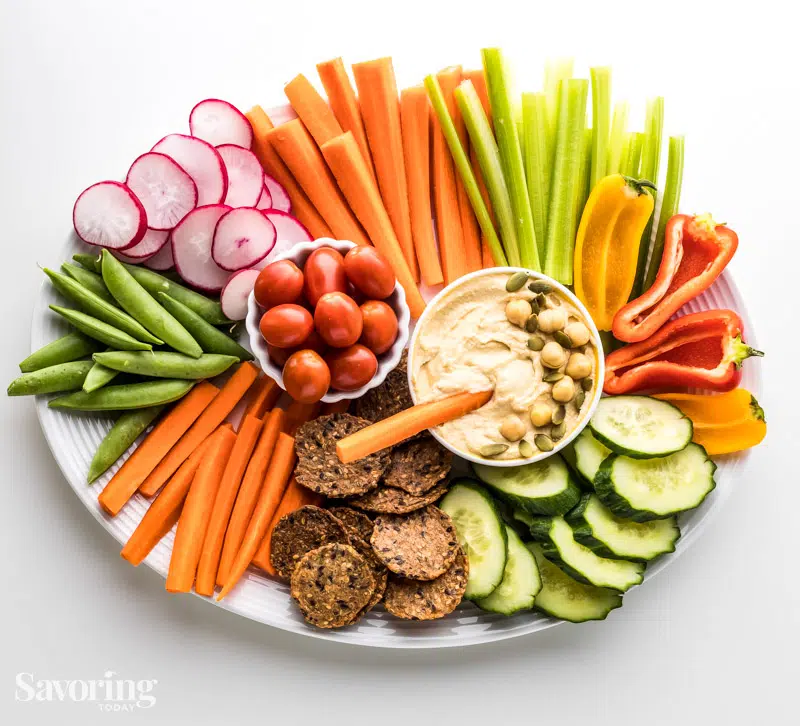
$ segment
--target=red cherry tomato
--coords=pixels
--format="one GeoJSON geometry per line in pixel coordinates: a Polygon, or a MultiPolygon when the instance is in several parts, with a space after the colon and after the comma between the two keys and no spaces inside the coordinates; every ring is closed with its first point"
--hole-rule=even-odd
{"type": "Polygon", "coordinates": [[[363,329],[360,341],[377,355],[381,355],[391,348],[397,336],[398,328],[398,320],[392,308],[382,301],[370,300],[360,306],[363,322],[363,329]]]}
{"type": "Polygon", "coordinates": [[[312,350],[301,350],[292,354],[287,361],[283,369],[283,380],[286,390],[294,400],[304,403],[314,403],[320,400],[327,392],[331,381],[331,374],[328,366],[321,356],[312,350]]]}
{"type": "Polygon", "coordinates": [[[363,345],[357,344],[344,349],[331,352],[325,357],[330,370],[331,385],[334,389],[342,391],[351,391],[356,390],[367,384],[377,372],[378,362],[374,353],[363,345]]]}
{"type": "Polygon", "coordinates": [[[291,304],[281,304],[266,311],[260,320],[260,331],[268,344],[281,348],[291,348],[299,346],[306,340],[313,329],[314,321],[309,311],[299,305],[291,304]]]}
{"type": "Polygon", "coordinates": [[[386,298],[393,292],[395,285],[395,275],[389,263],[373,247],[359,246],[349,250],[344,260],[344,264],[347,277],[367,298],[380,300],[386,298]]]}
{"type": "Polygon", "coordinates": [[[282,367],[293,353],[303,350],[310,349],[322,356],[328,351],[328,346],[315,329],[312,329],[308,336],[299,347],[287,348],[280,348],[268,344],[268,353],[271,360],[277,365],[282,367]]]}
{"type": "Polygon", "coordinates": [[[286,349],[276,347],[268,344],[267,347],[269,357],[272,362],[279,367],[283,367],[292,353],[296,352],[297,349],[292,348],[286,349]]]}
{"type": "Polygon", "coordinates": [[[329,345],[333,347],[342,348],[352,345],[357,342],[362,333],[363,325],[361,311],[352,298],[341,292],[331,292],[325,294],[318,300],[314,314],[314,324],[322,339],[329,345]]]}
{"type": "Polygon", "coordinates": [[[315,306],[322,295],[331,292],[347,292],[347,279],[342,256],[334,249],[327,247],[323,247],[311,253],[304,265],[305,284],[304,288],[306,297],[311,306],[315,306]]]}
{"type": "Polygon", "coordinates": [[[280,304],[297,303],[302,296],[304,281],[303,272],[291,260],[279,260],[268,265],[261,271],[257,278],[254,289],[256,301],[263,307],[268,309],[280,304]]]}

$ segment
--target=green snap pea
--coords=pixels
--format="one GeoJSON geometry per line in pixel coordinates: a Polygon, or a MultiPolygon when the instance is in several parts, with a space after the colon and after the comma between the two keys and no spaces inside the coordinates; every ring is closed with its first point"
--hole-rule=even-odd
{"type": "Polygon", "coordinates": [[[117,307],[108,303],[74,280],[66,276],[45,268],[44,271],[48,276],[56,290],[74,302],[86,313],[124,332],[140,341],[157,345],[163,344],[164,341],[153,335],[135,319],[117,307]]]}
{"type": "Polygon", "coordinates": [[[74,361],[55,365],[24,374],[16,379],[8,386],[7,395],[12,396],[37,395],[74,390],[80,388],[93,365],[91,361],[74,361]]]}
{"type": "Polygon", "coordinates": [[[51,305],[50,309],[62,316],[81,332],[115,349],[122,350],[152,350],[152,344],[142,342],[103,321],[76,310],[51,305]]]}
{"type": "Polygon", "coordinates": [[[195,385],[195,381],[164,379],[155,381],[104,387],[90,393],[79,391],[52,400],[48,403],[48,407],[61,409],[89,411],[128,410],[146,408],[165,404],[182,398],[195,385]]]}
{"type": "Polygon", "coordinates": [[[111,293],[124,310],[141,323],[152,333],[157,336],[172,348],[197,359],[203,352],[200,346],[186,329],[143,288],[123,265],[105,249],[102,255],[102,275],[105,283],[111,293]]]}
{"type": "Polygon", "coordinates": [[[82,390],[88,393],[99,389],[106,385],[118,375],[119,371],[114,370],[95,362],[83,382],[82,390]]]}
{"type": "Polygon", "coordinates": [[[236,356],[212,354],[204,354],[196,359],[179,353],[158,351],[143,352],[110,351],[93,355],[94,361],[116,371],[152,377],[197,380],[214,377],[222,373],[239,360],[236,356]]]}
{"type": "Polygon", "coordinates": [[[102,280],[101,276],[82,267],[64,262],[61,266],[62,272],[84,287],[89,290],[109,304],[116,306],[116,302],[109,292],[102,280]]]}
{"type": "Polygon", "coordinates": [[[205,352],[235,356],[242,361],[252,360],[253,356],[250,352],[233,339],[209,323],[202,317],[184,304],[164,293],[159,293],[158,298],[162,305],[181,322],[184,327],[193,335],[205,352]]]}
{"type": "Polygon", "coordinates": [[[73,332],[44,346],[30,355],[19,364],[20,372],[27,373],[62,363],[73,361],[98,351],[100,347],[95,340],[80,333],[73,332]]]}
{"type": "Polygon", "coordinates": [[[122,413],[99,446],[90,464],[87,479],[87,483],[92,483],[113,465],[139,436],[155,419],[164,409],[164,405],[160,405],[122,413]]]}
{"type": "Polygon", "coordinates": [[[83,253],[78,253],[73,255],[72,259],[85,269],[99,274],[101,272],[100,259],[101,259],[99,255],[94,255],[83,253]]]}

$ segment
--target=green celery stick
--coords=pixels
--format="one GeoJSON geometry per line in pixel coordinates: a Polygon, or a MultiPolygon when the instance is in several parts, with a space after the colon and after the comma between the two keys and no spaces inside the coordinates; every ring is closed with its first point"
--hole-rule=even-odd
{"type": "Polygon", "coordinates": [[[575,242],[583,211],[592,188],[590,176],[594,136],[592,129],[585,129],[582,144],[579,168],[574,189],[575,206],[571,219],[570,239],[574,249],[575,242]]]}
{"type": "Polygon", "coordinates": [[[482,50],[483,65],[503,171],[508,186],[514,216],[521,261],[523,266],[536,271],[541,269],[540,257],[536,239],[532,212],[527,190],[524,167],[515,118],[510,86],[510,80],[501,51],[495,47],[482,50]]]}
{"type": "Polygon", "coordinates": [[[550,166],[547,159],[547,119],[546,98],[544,93],[522,93],[522,99],[524,152],[525,170],[528,192],[532,210],[536,239],[544,242],[546,238],[547,217],[550,189],[550,166]]]}
{"type": "Polygon", "coordinates": [[[425,78],[425,86],[430,100],[440,123],[441,128],[449,149],[462,180],[464,187],[493,257],[499,266],[503,266],[507,264],[502,246],[494,228],[490,215],[482,197],[468,157],[461,143],[452,118],[449,113],[443,93],[435,76],[430,75],[425,78]]]}
{"type": "Polygon", "coordinates": [[[608,149],[607,166],[607,174],[620,173],[621,169],[622,153],[625,139],[629,113],[629,103],[624,101],[615,104],[608,149]]]}
{"type": "Polygon", "coordinates": [[[622,166],[621,173],[626,176],[639,179],[640,163],[644,134],[640,132],[631,132],[630,137],[629,146],[627,150],[626,157],[622,166]]]}
{"type": "Polygon", "coordinates": [[[594,187],[598,181],[610,173],[607,169],[610,127],[611,101],[611,69],[607,67],[590,68],[592,101],[592,148],[590,178],[590,189],[594,187]]]}
{"type": "Polygon", "coordinates": [[[549,166],[552,166],[553,155],[555,146],[558,120],[559,86],[561,81],[573,77],[574,58],[561,58],[548,61],[545,66],[544,81],[544,92],[546,97],[547,115],[547,142],[549,166]]]}

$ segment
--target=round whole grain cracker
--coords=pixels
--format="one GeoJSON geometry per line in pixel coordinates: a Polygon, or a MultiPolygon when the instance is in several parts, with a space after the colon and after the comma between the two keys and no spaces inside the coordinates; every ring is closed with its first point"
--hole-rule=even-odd
{"type": "Polygon", "coordinates": [[[357,536],[351,536],[350,541],[351,546],[363,557],[369,566],[375,585],[374,593],[369,602],[364,608],[364,612],[369,611],[380,602],[383,597],[387,584],[389,574],[388,570],[375,554],[369,542],[357,536]]]}
{"type": "Polygon", "coordinates": [[[391,463],[384,475],[384,484],[401,489],[413,495],[423,495],[448,475],[452,466],[453,453],[443,447],[431,436],[426,434],[420,438],[410,440],[394,448],[391,454],[391,463]]]}
{"type": "Polygon", "coordinates": [[[390,371],[383,383],[376,387],[367,391],[365,395],[356,400],[355,407],[355,414],[372,422],[376,422],[387,418],[413,406],[408,383],[407,362],[407,350],[405,350],[396,368],[390,371]]]}
{"type": "Polygon", "coordinates": [[[332,506],[327,510],[343,523],[346,529],[352,530],[359,537],[367,541],[370,539],[374,528],[374,523],[367,515],[360,511],[346,506],[332,506]]]}
{"type": "Polygon", "coordinates": [[[386,514],[406,514],[422,508],[435,502],[446,493],[447,487],[445,483],[441,482],[423,495],[413,495],[399,488],[382,485],[366,494],[349,499],[348,503],[352,506],[365,511],[386,514]]]}
{"type": "Polygon", "coordinates": [[[445,573],[455,559],[459,546],[455,527],[449,515],[437,507],[430,506],[405,516],[385,515],[376,518],[374,531],[370,542],[376,555],[390,571],[402,577],[419,580],[432,580],[445,573]]]}

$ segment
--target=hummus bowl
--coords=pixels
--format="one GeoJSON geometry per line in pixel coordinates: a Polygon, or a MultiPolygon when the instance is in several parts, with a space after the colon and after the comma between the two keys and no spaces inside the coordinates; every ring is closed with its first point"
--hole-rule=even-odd
{"type": "Polygon", "coordinates": [[[543,274],[516,267],[484,269],[464,276],[441,290],[428,304],[411,337],[408,360],[408,381],[413,403],[425,403],[461,392],[494,389],[494,396],[484,407],[429,431],[446,448],[467,461],[501,468],[532,463],[546,458],[566,447],[585,427],[599,403],[604,375],[604,360],[599,332],[583,304],[564,286],[543,274]]]}

